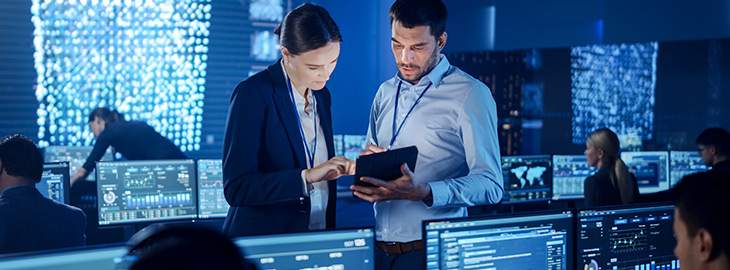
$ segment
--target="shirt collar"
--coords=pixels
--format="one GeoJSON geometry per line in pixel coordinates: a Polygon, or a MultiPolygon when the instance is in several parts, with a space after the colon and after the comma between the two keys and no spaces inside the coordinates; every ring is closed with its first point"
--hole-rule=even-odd
{"type": "MultiPolygon", "coordinates": [[[[445,55],[441,54],[440,53],[438,63],[429,73],[422,77],[416,85],[424,85],[428,82],[431,82],[433,85],[433,87],[438,87],[441,83],[443,79],[447,74],[451,66],[445,55]]],[[[403,80],[400,76],[398,71],[395,76],[396,82],[401,81],[406,85],[410,86],[412,85],[409,81],[403,80]]]]}

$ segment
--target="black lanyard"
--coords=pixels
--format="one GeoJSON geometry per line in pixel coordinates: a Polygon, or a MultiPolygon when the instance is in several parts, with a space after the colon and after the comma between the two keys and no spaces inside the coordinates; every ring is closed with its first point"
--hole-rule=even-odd
{"type": "Polygon", "coordinates": [[[403,120],[396,129],[397,116],[399,100],[400,92],[402,84],[402,79],[398,85],[395,98],[395,103],[393,116],[392,131],[392,136],[388,147],[389,149],[394,145],[395,141],[401,130],[406,121],[416,106],[424,95],[434,83],[430,82],[418,97],[405,116],[403,120]]]}

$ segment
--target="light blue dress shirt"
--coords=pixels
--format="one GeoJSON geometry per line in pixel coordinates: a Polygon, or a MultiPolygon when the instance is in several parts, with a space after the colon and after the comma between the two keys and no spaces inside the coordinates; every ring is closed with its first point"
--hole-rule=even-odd
{"type": "Polygon", "coordinates": [[[497,123],[496,104],[487,86],[456,67],[450,65],[445,56],[441,55],[438,64],[415,85],[403,80],[397,75],[381,84],[372,105],[367,136],[371,143],[385,148],[389,146],[393,132],[393,117],[397,86],[402,81],[396,123],[400,126],[408,111],[429,83],[433,84],[424,95],[408,117],[391,149],[395,149],[415,145],[419,151],[414,177],[417,184],[426,183],[430,185],[433,195],[433,204],[430,208],[421,201],[395,200],[374,203],[377,241],[407,242],[421,239],[421,221],[426,220],[468,216],[466,206],[497,203],[501,200],[503,192],[503,180],[500,163],[500,154],[497,133],[497,123]]]}

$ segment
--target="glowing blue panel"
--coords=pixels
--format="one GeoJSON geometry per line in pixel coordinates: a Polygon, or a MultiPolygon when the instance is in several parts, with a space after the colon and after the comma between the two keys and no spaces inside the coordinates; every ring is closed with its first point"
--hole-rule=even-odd
{"type": "Polygon", "coordinates": [[[273,61],[279,59],[279,50],[277,38],[277,35],[270,31],[258,31],[252,34],[251,52],[252,57],[256,60],[261,61],[273,61]]]}
{"type": "Polygon", "coordinates": [[[635,135],[645,140],[652,139],[654,111],[656,76],[656,63],[658,51],[658,42],[650,43],[607,45],[595,45],[571,48],[572,125],[573,143],[583,143],[588,135],[594,130],[603,127],[610,128],[620,135],[635,135]]]}
{"type": "Polygon", "coordinates": [[[43,147],[50,145],[90,145],[93,139],[91,131],[87,126],[87,116],[93,108],[103,106],[115,108],[129,119],[146,121],[163,135],[169,138],[184,151],[199,150],[210,25],[211,0],[192,0],[182,1],[166,0],[150,1],[132,0],[118,1],[100,0],[47,1],[33,0],[31,9],[35,50],[34,57],[37,76],[36,96],[39,103],[37,115],[39,145],[43,147]]]}
{"type": "Polygon", "coordinates": [[[251,20],[271,21],[278,22],[282,21],[284,12],[284,8],[281,0],[251,0],[249,8],[249,15],[251,20]]]}

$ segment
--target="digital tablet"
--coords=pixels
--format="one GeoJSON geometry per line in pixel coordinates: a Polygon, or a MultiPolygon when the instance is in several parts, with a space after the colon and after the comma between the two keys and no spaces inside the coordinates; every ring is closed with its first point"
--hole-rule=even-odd
{"type": "Polygon", "coordinates": [[[418,153],[416,145],[387,151],[359,157],[356,161],[355,185],[366,186],[374,186],[370,184],[362,181],[359,179],[365,176],[387,181],[395,180],[403,175],[400,169],[401,164],[407,164],[412,172],[415,172],[418,153]]]}

